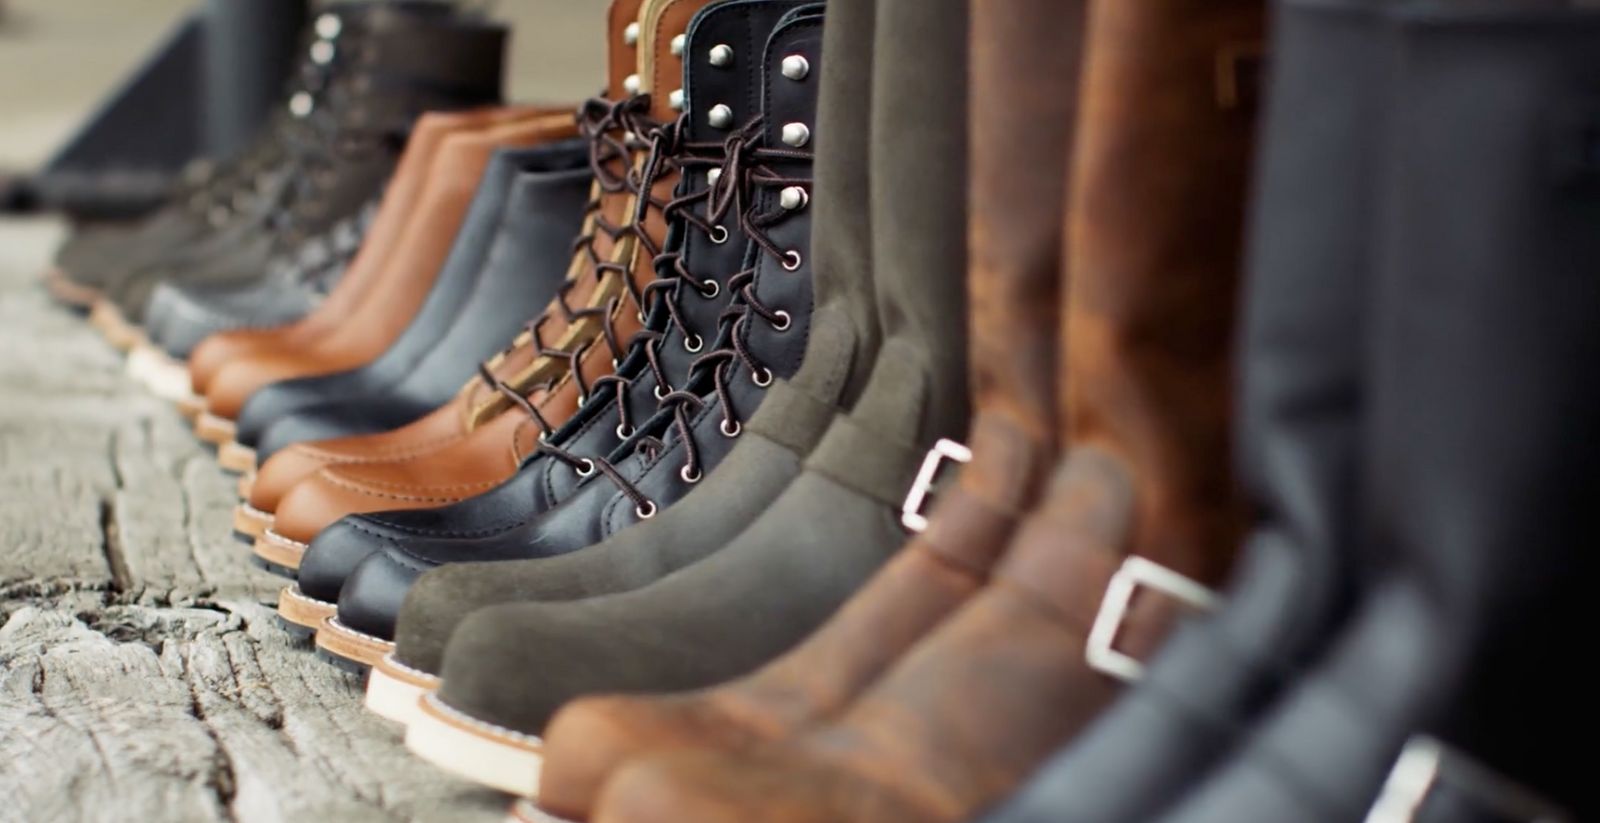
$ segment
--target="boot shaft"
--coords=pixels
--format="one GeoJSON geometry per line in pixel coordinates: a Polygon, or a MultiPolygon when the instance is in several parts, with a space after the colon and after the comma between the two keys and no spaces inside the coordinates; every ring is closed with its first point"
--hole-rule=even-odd
{"type": "Polygon", "coordinates": [[[1572,632],[1587,617],[1589,536],[1600,526],[1600,440],[1592,429],[1600,414],[1600,387],[1587,372],[1600,353],[1600,287],[1592,268],[1600,253],[1600,168],[1594,142],[1600,128],[1600,12],[1579,2],[1409,3],[1393,15],[1402,49],[1399,75],[1389,91],[1394,125],[1385,180],[1385,233],[1372,356],[1372,431],[1364,452],[1370,495],[1366,538],[1408,579],[1432,616],[1434,633],[1452,667],[1436,731],[1490,766],[1551,795],[1586,820],[1594,814],[1587,768],[1570,753],[1587,737],[1572,720],[1590,696],[1572,672],[1572,632]]]}
{"type": "Polygon", "coordinates": [[[1138,495],[1132,551],[1196,579],[1215,582],[1227,568],[1240,519],[1228,470],[1232,336],[1240,269],[1246,183],[1252,147],[1254,90],[1265,18],[1262,0],[1102,0],[1091,7],[1084,83],[1070,209],[1064,401],[1070,447],[1095,446],[1124,464],[1138,495]]]}

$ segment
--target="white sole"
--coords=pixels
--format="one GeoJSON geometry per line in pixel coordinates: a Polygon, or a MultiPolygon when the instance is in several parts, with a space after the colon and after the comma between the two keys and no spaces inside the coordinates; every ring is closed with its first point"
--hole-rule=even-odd
{"type": "Polygon", "coordinates": [[[508,812],[504,823],[574,823],[566,819],[558,817],[541,809],[531,800],[524,798],[520,798],[514,802],[508,812]]]}
{"type": "Polygon", "coordinates": [[[421,713],[420,702],[423,697],[436,691],[440,680],[425,673],[403,667],[391,653],[371,669],[366,689],[364,705],[370,711],[384,718],[409,727],[421,713]],[[400,669],[413,674],[407,677],[397,673],[400,669]]]}
{"type": "Polygon", "coordinates": [[[412,752],[445,771],[468,780],[517,796],[537,798],[543,766],[542,741],[538,738],[478,721],[443,704],[435,693],[421,698],[416,718],[408,725],[405,742],[412,752]]]}
{"type": "Polygon", "coordinates": [[[177,361],[165,352],[151,345],[140,345],[128,355],[127,368],[128,373],[143,384],[157,397],[176,403],[193,396],[191,381],[186,365],[177,361]]]}

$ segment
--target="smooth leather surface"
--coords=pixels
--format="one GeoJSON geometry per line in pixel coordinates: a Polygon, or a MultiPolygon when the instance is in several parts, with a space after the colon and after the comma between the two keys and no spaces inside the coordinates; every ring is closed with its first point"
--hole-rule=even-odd
{"type": "Polygon", "coordinates": [[[224,366],[259,354],[306,349],[330,334],[353,313],[361,303],[376,292],[375,281],[380,280],[390,254],[397,248],[415,211],[435,155],[447,135],[483,129],[502,122],[523,119],[533,114],[527,107],[424,114],[416,121],[394,174],[382,198],[379,212],[365,237],[363,245],[340,282],[318,309],[294,324],[273,330],[243,330],[216,335],[199,345],[189,358],[190,380],[197,392],[204,394],[211,381],[224,366]]]}
{"type": "Polygon", "coordinates": [[[383,278],[372,285],[374,295],[321,338],[303,350],[262,354],[224,366],[206,390],[207,412],[224,418],[234,419],[251,395],[265,385],[288,378],[339,372],[368,363],[389,347],[416,314],[439,273],[491,153],[500,147],[533,145],[570,137],[574,131],[570,115],[534,115],[525,120],[493,126],[479,133],[456,134],[446,137],[435,158],[404,235],[389,259],[383,278]]]}
{"type": "Polygon", "coordinates": [[[489,357],[553,296],[580,220],[590,181],[586,148],[577,143],[518,150],[500,150],[485,175],[438,280],[413,321],[391,347],[369,365],[348,372],[273,384],[254,394],[239,416],[237,440],[254,447],[262,460],[289,444],[395,428],[410,423],[447,401],[471,375],[476,365],[489,357]]]}

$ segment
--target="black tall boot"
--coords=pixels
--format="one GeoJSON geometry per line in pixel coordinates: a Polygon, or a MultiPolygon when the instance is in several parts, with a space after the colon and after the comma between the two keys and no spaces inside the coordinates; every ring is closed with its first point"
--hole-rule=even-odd
{"type": "Polygon", "coordinates": [[[1239,755],[1166,819],[1181,821],[1295,820],[1332,821],[1589,820],[1600,814],[1585,747],[1592,732],[1577,719],[1593,696],[1575,655],[1578,627],[1589,619],[1591,535],[1600,527],[1600,386],[1589,373],[1600,354],[1600,285],[1593,268],[1600,255],[1600,96],[1600,9],[1566,0],[1425,1],[1399,5],[1388,14],[1400,41],[1400,68],[1386,87],[1392,127],[1384,179],[1383,241],[1373,317],[1358,537],[1385,570],[1321,662],[1255,728],[1239,755]]]}

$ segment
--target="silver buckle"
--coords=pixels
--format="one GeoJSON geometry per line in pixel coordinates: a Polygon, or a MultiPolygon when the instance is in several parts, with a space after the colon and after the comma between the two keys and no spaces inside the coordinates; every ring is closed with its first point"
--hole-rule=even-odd
{"type": "Polygon", "coordinates": [[[1572,819],[1567,813],[1526,788],[1507,779],[1466,755],[1429,736],[1413,736],[1404,746],[1364,823],[1414,823],[1427,799],[1441,781],[1447,779],[1496,814],[1533,823],[1569,823],[1572,819]]]}
{"type": "Polygon", "coordinates": [[[904,527],[915,534],[926,530],[929,522],[922,511],[932,490],[932,486],[944,462],[948,460],[960,464],[970,463],[972,456],[971,450],[963,444],[947,439],[941,439],[930,449],[923,462],[903,504],[901,521],[904,527]]]}
{"type": "Polygon", "coordinates": [[[1218,596],[1200,583],[1142,557],[1132,556],[1127,558],[1108,584],[1099,610],[1087,639],[1086,658],[1091,668],[1131,684],[1143,676],[1145,666],[1142,662],[1116,649],[1115,642],[1134,595],[1140,587],[1146,587],[1169,596],[1199,611],[1210,611],[1219,604],[1218,596]]]}

